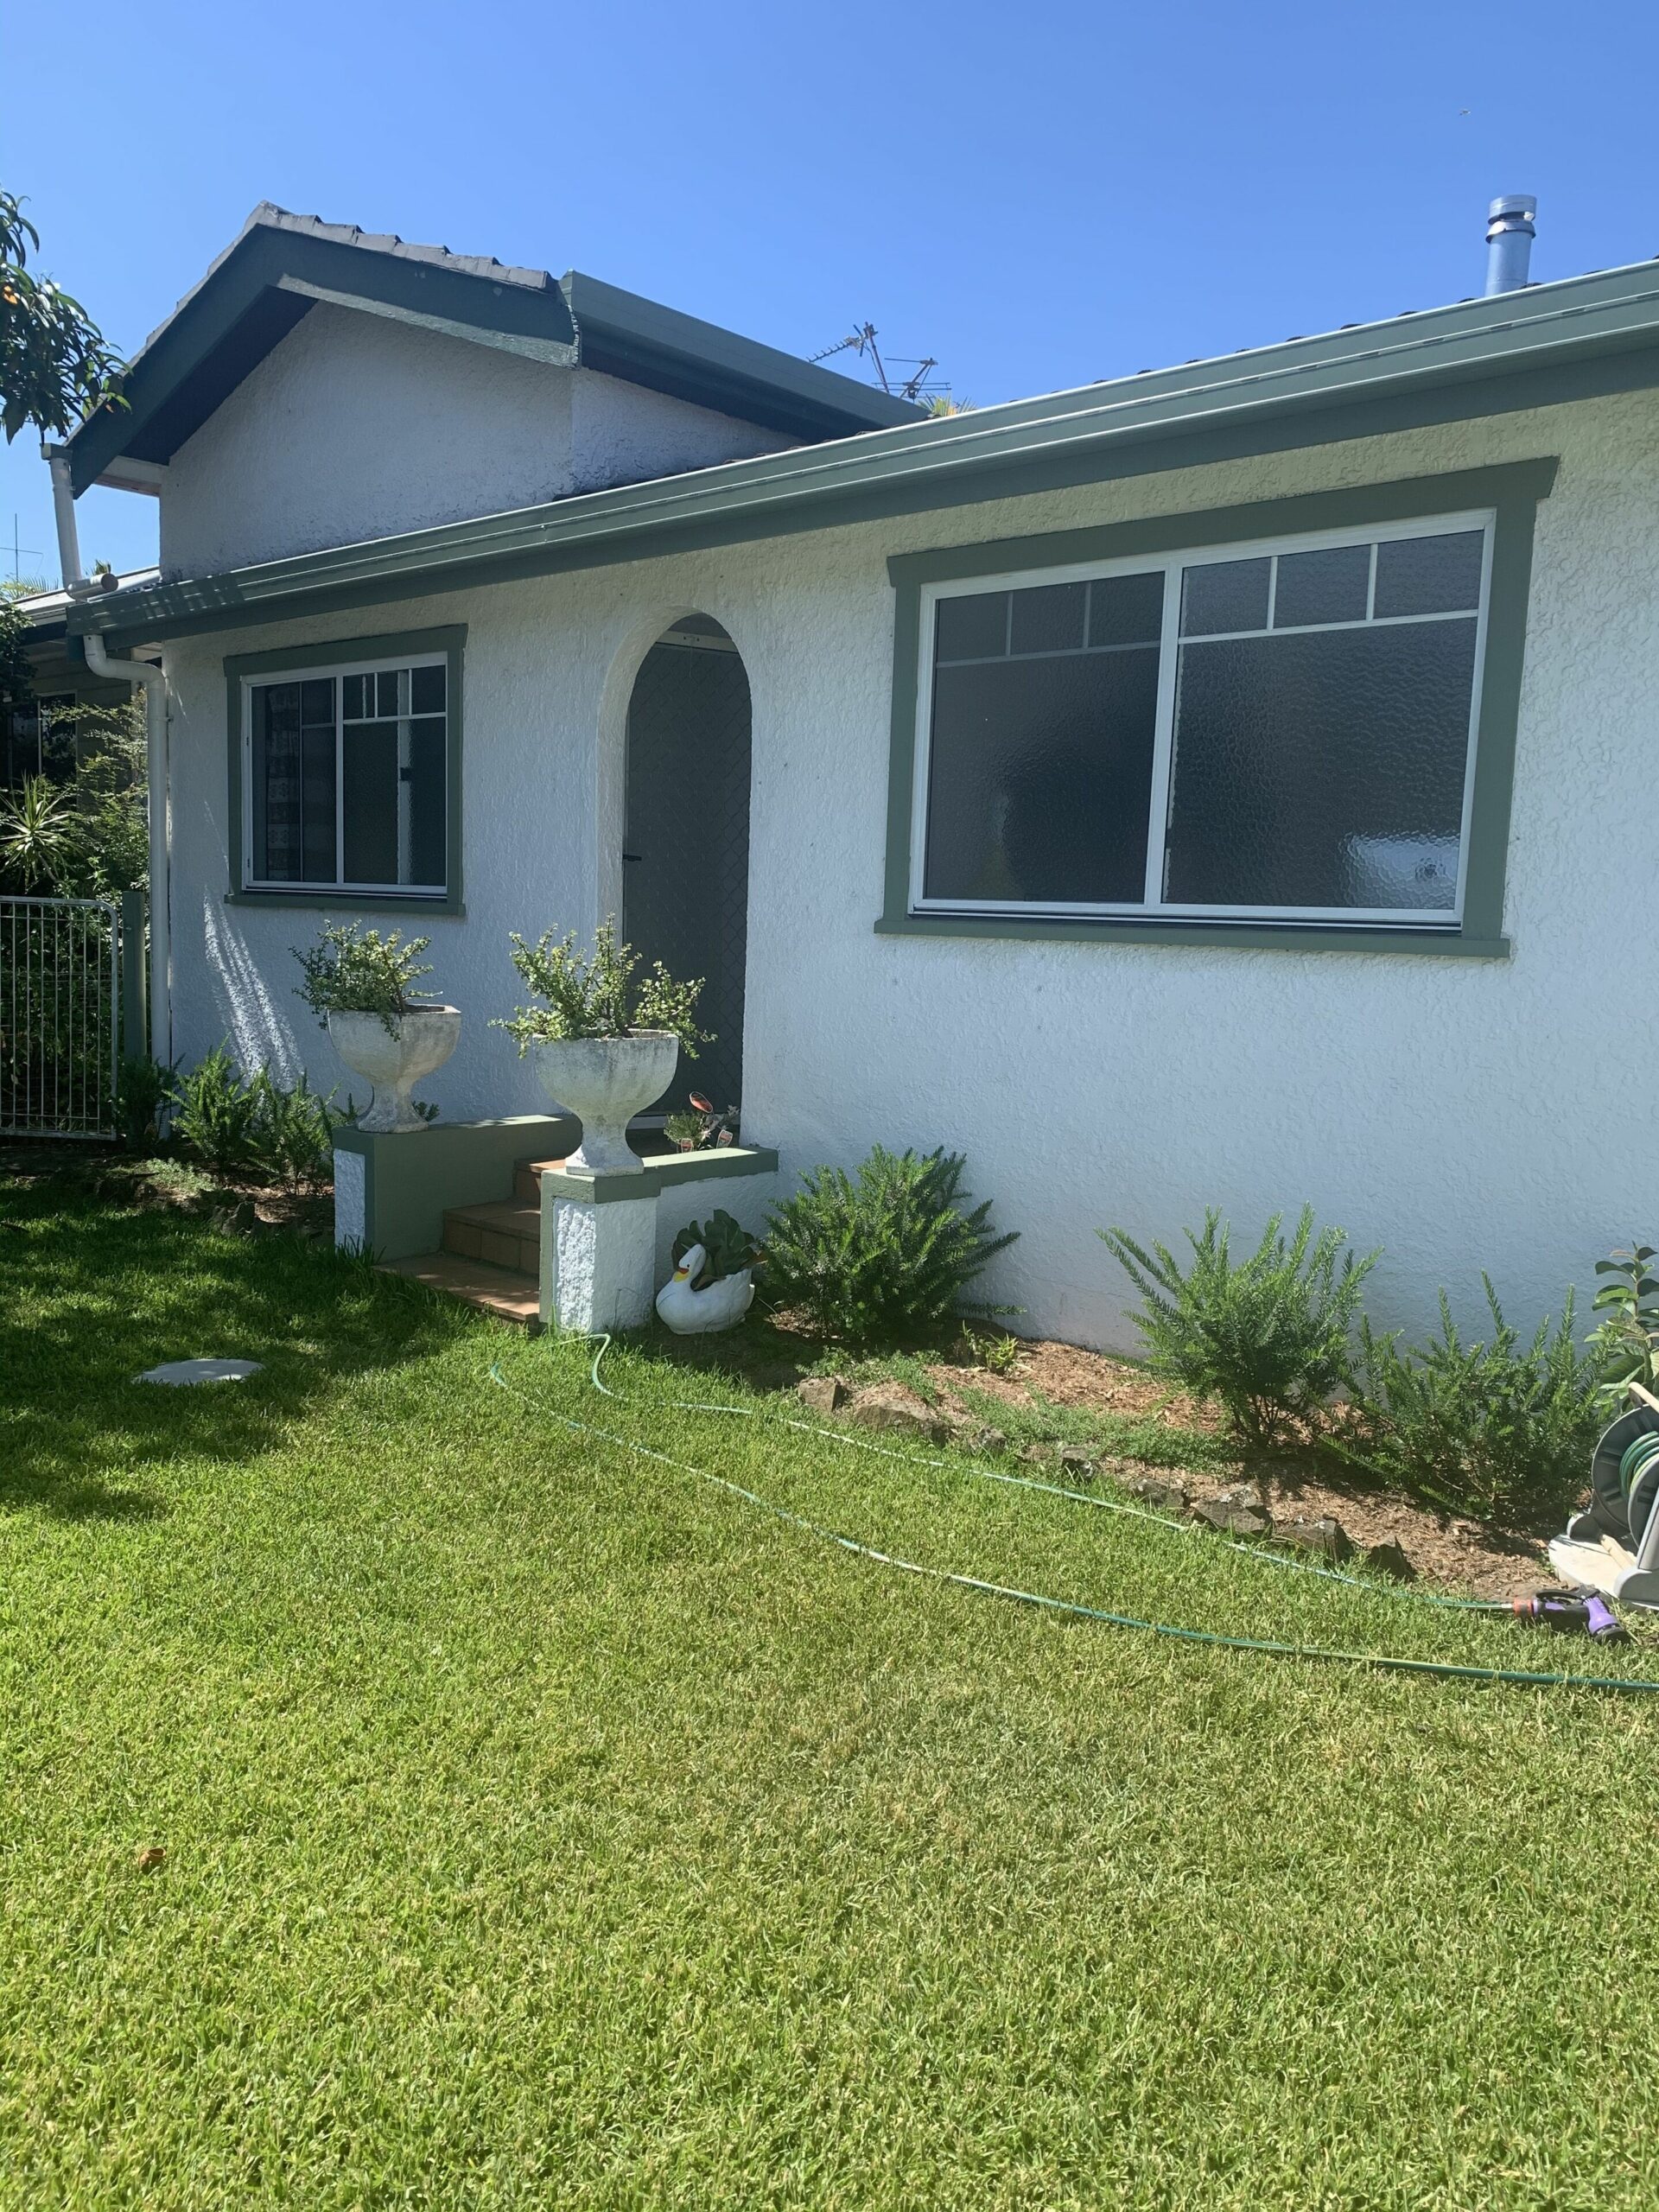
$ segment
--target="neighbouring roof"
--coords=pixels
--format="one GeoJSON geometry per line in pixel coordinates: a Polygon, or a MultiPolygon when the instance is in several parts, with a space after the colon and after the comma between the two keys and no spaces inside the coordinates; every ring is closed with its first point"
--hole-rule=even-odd
{"type": "Polygon", "coordinates": [[[422,592],[897,515],[1659,385],[1659,264],[1645,263],[1061,392],[488,516],[135,591],[71,610],[70,628],[152,639],[340,607],[380,604],[422,592]]]}
{"type": "Polygon", "coordinates": [[[798,439],[818,439],[918,420],[923,410],[876,389],[573,270],[562,276],[292,213],[267,202],[255,208],[236,238],[134,356],[123,383],[127,406],[99,410],[67,442],[77,493],[95,482],[120,458],[162,464],[319,301],[343,305],[563,366],[583,366],[632,381],[798,439]]]}

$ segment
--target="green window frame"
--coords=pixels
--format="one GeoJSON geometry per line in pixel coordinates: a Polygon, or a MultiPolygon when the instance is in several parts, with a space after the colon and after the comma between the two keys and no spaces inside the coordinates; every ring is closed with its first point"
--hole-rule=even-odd
{"type": "Polygon", "coordinates": [[[229,903],[251,906],[410,910],[458,915],[463,912],[461,880],[463,670],[466,625],[455,625],[416,631],[283,647],[226,658],[229,848],[229,903]],[[445,667],[445,881],[442,889],[343,886],[296,881],[290,887],[252,880],[250,763],[252,733],[250,709],[255,686],[272,680],[343,676],[400,664],[430,665],[441,660],[445,667]]]}
{"type": "Polygon", "coordinates": [[[1230,507],[892,556],[887,566],[895,594],[894,659],[885,903],[878,933],[1358,951],[1395,950],[1443,956],[1504,958],[1503,888],[1536,505],[1552,489],[1558,462],[1547,458],[1230,507]],[[1477,516],[1489,533],[1483,633],[1475,672],[1475,721],[1464,836],[1462,899],[1457,919],[1399,920],[1186,917],[1160,912],[1046,914],[922,899],[920,891],[927,733],[918,726],[927,709],[933,651],[933,610],[942,594],[984,578],[988,590],[1043,585],[1051,572],[1090,571],[1102,564],[1195,555],[1211,561],[1226,550],[1377,530],[1382,532],[1477,516]]]}

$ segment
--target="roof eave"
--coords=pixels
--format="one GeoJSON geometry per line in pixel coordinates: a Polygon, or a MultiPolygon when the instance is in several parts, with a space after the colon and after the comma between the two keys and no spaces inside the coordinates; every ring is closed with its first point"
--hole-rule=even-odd
{"type": "Polygon", "coordinates": [[[1371,327],[1362,344],[1332,361],[1306,342],[1191,366],[1184,386],[1173,371],[704,470],[134,593],[71,612],[71,629],[103,628],[149,636],[277,620],[324,605],[374,604],[477,581],[537,574],[1037,490],[1558,402],[1659,384],[1659,289],[1645,268],[1641,283],[1518,317],[1454,313],[1371,327]]]}

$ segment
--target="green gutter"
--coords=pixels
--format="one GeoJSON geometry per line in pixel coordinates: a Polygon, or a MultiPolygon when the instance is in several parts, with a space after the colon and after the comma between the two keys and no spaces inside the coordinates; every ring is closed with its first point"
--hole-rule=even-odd
{"type": "Polygon", "coordinates": [[[1659,382],[1659,271],[1644,265],[1174,370],[516,511],[125,594],[70,610],[70,628],[149,639],[414,597],[449,589],[905,514],[1653,386],[1659,382]]]}

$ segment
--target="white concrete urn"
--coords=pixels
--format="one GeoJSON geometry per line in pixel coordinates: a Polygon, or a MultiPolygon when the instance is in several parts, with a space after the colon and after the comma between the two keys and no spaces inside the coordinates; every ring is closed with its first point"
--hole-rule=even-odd
{"type": "Polygon", "coordinates": [[[372,1103],[357,1125],[372,1133],[412,1132],[428,1126],[415,1109],[410,1095],[414,1084],[442,1066],[455,1051],[461,1030],[461,1010],[448,1006],[435,1006],[386,1017],[372,1013],[330,1010],[326,1020],[329,1038],[345,1066],[373,1085],[372,1103]]]}
{"type": "Polygon", "coordinates": [[[532,1047],[537,1076],[550,1101],[580,1119],[582,1131],[582,1143],[566,1164],[592,1173],[643,1173],[642,1162],[628,1146],[626,1129],[631,1118],[661,1096],[673,1077],[679,1052],[678,1037],[668,1031],[649,1031],[623,1036],[536,1040],[532,1047]]]}

